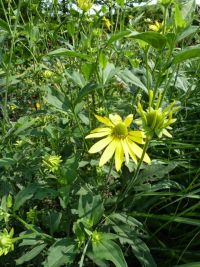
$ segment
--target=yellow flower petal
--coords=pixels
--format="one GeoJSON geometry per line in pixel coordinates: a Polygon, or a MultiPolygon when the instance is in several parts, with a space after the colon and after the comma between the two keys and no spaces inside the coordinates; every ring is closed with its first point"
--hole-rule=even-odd
{"type": "Polygon", "coordinates": [[[124,157],[123,148],[121,143],[120,140],[117,142],[117,146],[115,152],[115,167],[118,172],[121,168],[121,166],[123,162],[124,157]]]}
{"type": "Polygon", "coordinates": [[[99,122],[100,122],[106,125],[106,126],[110,126],[113,127],[113,125],[111,121],[106,117],[102,117],[98,115],[95,115],[95,116],[99,122]]]}
{"type": "Polygon", "coordinates": [[[125,159],[127,164],[129,163],[129,149],[126,141],[122,140],[121,141],[123,148],[123,150],[125,155],[125,159]]]}
{"type": "Polygon", "coordinates": [[[105,132],[108,131],[106,132],[111,132],[111,129],[107,127],[103,128],[97,128],[91,131],[91,133],[105,132]]]}
{"type": "Polygon", "coordinates": [[[113,139],[113,137],[109,136],[101,140],[96,143],[90,148],[89,153],[96,153],[100,151],[106,147],[113,139]]]}
{"type": "Polygon", "coordinates": [[[118,143],[116,140],[117,139],[113,139],[112,141],[107,147],[103,153],[100,159],[99,165],[100,167],[104,165],[113,155],[115,151],[116,147],[118,143]]]}
{"type": "Polygon", "coordinates": [[[131,131],[130,130],[129,135],[131,135],[135,137],[141,138],[145,138],[145,133],[142,131],[138,131],[134,130],[136,131],[131,131]]]}
{"type": "MultiPolygon", "coordinates": [[[[136,144],[129,139],[127,137],[128,141],[127,140],[129,147],[136,156],[140,159],[142,155],[143,149],[142,149],[136,144]]],[[[143,161],[144,161],[149,164],[151,163],[151,161],[148,155],[146,154],[148,153],[145,153],[143,161]]]]}
{"type": "Polygon", "coordinates": [[[106,136],[110,134],[111,133],[106,132],[102,132],[100,133],[94,133],[90,134],[85,137],[86,139],[93,138],[98,138],[106,136]]]}
{"type": "Polygon", "coordinates": [[[127,143],[128,151],[133,161],[137,164],[137,159],[129,144],[128,140],[126,143],[127,143]]]}
{"type": "Polygon", "coordinates": [[[133,120],[133,114],[130,114],[125,118],[124,123],[126,126],[127,127],[129,127],[131,124],[133,120]]]}
{"type": "Polygon", "coordinates": [[[109,118],[111,122],[115,125],[117,125],[117,124],[122,122],[122,121],[121,117],[117,114],[112,115],[114,114],[109,114],[109,118]]]}
{"type": "Polygon", "coordinates": [[[129,139],[130,139],[135,142],[140,144],[144,144],[145,143],[143,139],[144,138],[139,137],[136,135],[137,136],[132,135],[128,135],[129,139]]]}
{"type": "Polygon", "coordinates": [[[164,130],[162,131],[163,135],[168,136],[166,137],[172,138],[172,136],[166,129],[162,129],[164,130]]]}

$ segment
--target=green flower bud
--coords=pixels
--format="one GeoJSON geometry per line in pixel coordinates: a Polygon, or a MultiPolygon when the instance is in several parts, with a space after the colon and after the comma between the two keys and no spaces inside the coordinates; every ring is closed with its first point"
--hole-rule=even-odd
{"type": "Polygon", "coordinates": [[[7,255],[9,252],[14,250],[14,242],[13,237],[12,239],[14,233],[14,229],[12,228],[9,234],[6,228],[5,230],[4,228],[3,232],[0,232],[0,256],[5,255],[7,255]]]}
{"type": "Polygon", "coordinates": [[[92,0],[77,0],[78,7],[85,12],[89,11],[89,10],[92,6],[94,1],[92,0]]]}
{"type": "Polygon", "coordinates": [[[58,170],[62,161],[61,156],[55,155],[45,155],[47,156],[43,157],[42,165],[46,168],[44,169],[54,173],[55,172],[58,170]]]}
{"type": "Polygon", "coordinates": [[[168,131],[167,129],[171,129],[170,125],[176,121],[177,120],[172,118],[174,112],[176,112],[179,108],[180,107],[173,108],[176,102],[175,101],[163,109],[160,107],[162,96],[162,94],[160,93],[156,102],[153,108],[153,91],[149,91],[149,106],[146,111],[143,108],[140,102],[138,104],[137,112],[140,114],[142,123],[141,123],[144,130],[147,136],[147,137],[151,139],[154,135],[156,135],[160,138],[164,135],[168,137],[172,137],[172,136],[168,131]]]}
{"type": "Polygon", "coordinates": [[[95,231],[92,233],[92,243],[95,244],[99,242],[100,242],[100,241],[102,237],[102,233],[95,231]]]}

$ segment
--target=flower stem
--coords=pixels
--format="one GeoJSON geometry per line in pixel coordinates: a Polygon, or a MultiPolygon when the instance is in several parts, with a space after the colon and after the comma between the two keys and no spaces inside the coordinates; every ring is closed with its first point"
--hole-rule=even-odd
{"type": "Polygon", "coordinates": [[[91,235],[88,240],[84,248],[81,258],[79,265],[79,267],[83,267],[84,260],[87,249],[92,237],[92,235],[91,235]]]}
{"type": "Polygon", "coordinates": [[[119,197],[117,202],[121,201],[126,195],[130,190],[136,181],[137,180],[140,169],[142,163],[146,152],[150,141],[151,140],[147,138],[145,143],[141,157],[137,166],[137,168],[134,175],[131,180],[128,184],[124,191],[119,197]]]}

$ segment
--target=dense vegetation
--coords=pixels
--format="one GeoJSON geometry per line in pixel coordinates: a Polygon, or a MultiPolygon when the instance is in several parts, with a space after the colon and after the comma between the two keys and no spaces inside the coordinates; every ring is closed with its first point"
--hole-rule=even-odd
{"type": "Polygon", "coordinates": [[[200,261],[200,217],[199,213],[200,197],[200,167],[199,163],[200,151],[200,59],[199,14],[194,1],[160,0],[157,5],[138,7],[132,5],[134,1],[96,1],[86,0],[68,1],[0,0],[0,126],[0,266],[43,266],[47,267],[74,266],[159,267],[200,267],[200,261]],[[98,11],[91,12],[95,3],[100,5],[98,11]]]}

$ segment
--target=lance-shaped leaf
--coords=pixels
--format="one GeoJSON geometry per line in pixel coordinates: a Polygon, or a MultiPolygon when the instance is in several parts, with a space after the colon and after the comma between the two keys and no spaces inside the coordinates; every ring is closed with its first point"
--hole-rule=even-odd
{"type": "Polygon", "coordinates": [[[191,47],[186,49],[182,51],[177,54],[176,55],[173,60],[172,63],[173,64],[178,64],[185,61],[189,59],[200,57],[200,46],[193,46],[195,47],[191,47]]]}

